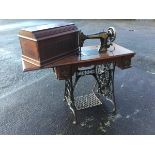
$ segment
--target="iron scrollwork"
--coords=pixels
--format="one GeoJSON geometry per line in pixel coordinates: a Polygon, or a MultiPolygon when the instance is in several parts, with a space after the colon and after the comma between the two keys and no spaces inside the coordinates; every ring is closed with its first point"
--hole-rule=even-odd
{"type": "MultiPolygon", "coordinates": [[[[96,80],[95,88],[97,85],[97,93],[101,94],[102,95],[113,104],[113,108],[112,112],[115,112],[116,110],[116,106],[114,92],[114,79],[115,63],[105,63],[101,65],[96,65],[88,69],[78,69],[75,74],[75,78],[74,83],[72,78],[73,77],[71,77],[65,81],[65,90],[64,99],[68,104],[74,116],[74,120],[73,122],[75,125],[77,121],[76,112],[76,111],[80,109],[76,108],[76,102],[74,96],[74,90],[77,83],[80,78],[81,77],[87,75],[92,75],[96,80]]],[[[95,89],[96,88],[92,89],[95,90],[95,89]]]]}
{"type": "Polygon", "coordinates": [[[95,70],[96,74],[94,76],[96,80],[98,85],[98,89],[97,89],[99,93],[103,95],[107,100],[111,101],[112,105],[113,103],[113,108],[112,112],[115,112],[116,110],[116,105],[114,91],[114,77],[115,67],[115,63],[108,63],[104,64],[95,66],[95,70]]]}

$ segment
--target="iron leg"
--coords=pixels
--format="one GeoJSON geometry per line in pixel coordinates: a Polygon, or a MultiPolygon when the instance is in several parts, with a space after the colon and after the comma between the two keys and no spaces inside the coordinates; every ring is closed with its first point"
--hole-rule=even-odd
{"type": "Polygon", "coordinates": [[[107,100],[108,100],[112,103],[113,107],[112,109],[112,113],[115,113],[116,111],[116,105],[114,91],[114,77],[115,67],[115,63],[113,62],[111,63],[106,63],[102,65],[97,65],[96,67],[94,76],[96,80],[98,85],[98,89],[97,91],[103,95],[106,99],[107,100]]]}
{"type": "Polygon", "coordinates": [[[76,110],[74,102],[74,98],[73,91],[74,90],[72,80],[72,76],[71,78],[66,80],[65,83],[65,89],[64,100],[67,101],[69,107],[73,115],[73,124],[76,124],[77,122],[76,114],[76,110]]]}

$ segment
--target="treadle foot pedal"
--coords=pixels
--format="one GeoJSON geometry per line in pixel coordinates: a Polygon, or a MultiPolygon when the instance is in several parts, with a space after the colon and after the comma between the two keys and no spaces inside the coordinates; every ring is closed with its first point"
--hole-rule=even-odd
{"type": "Polygon", "coordinates": [[[100,105],[102,104],[101,100],[99,98],[99,94],[97,93],[98,94],[93,93],[90,93],[90,94],[82,96],[75,97],[75,106],[77,110],[85,109],[88,108],[100,105]]]}

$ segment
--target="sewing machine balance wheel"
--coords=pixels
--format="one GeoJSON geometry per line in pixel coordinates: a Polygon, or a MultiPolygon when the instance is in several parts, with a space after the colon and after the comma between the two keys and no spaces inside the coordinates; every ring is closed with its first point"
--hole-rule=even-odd
{"type": "Polygon", "coordinates": [[[113,42],[116,38],[116,31],[114,27],[109,27],[108,29],[108,33],[110,36],[110,41],[113,42]]]}

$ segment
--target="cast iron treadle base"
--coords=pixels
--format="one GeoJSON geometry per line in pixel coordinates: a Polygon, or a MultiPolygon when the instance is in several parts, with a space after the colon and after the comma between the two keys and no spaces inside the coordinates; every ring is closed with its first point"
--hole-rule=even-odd
{"type": "Polygon", "coordinates": [[[97,65],[92,67],[88,69],[83,69],[77,70],[75,75],[75,79],[73,82],[72,76],[68,79],[65,80],[65,87],[64,100],[67,101],[68,105],[74,116],[74,118],[73,123],[76,124],[77,122],[76,111],[79,110],[100,105],[102,104],[101,100],[98,98],[98,94],[99,96],[101,95],[103,96],[113,104],[113,108],[112,112],[116,112],[116,106],[114,92],[114,76],[115,66],[115,62],[110,62],[112,63],[105,63],[101,65],[97,65]],[[96,82],[95,86],[92,93],[87,95],[76,97],[74,97],[74,90],[78,81],[82,76],[86,76],[87,75],[91,75],[95,78],[96,82]]]}
{"type": "Polygon", "coordinates": [[[88,108],[100,105],[103,103],[98,99],[99,98],[95,95],[97,94],[91,93],[90,94],[82,96],[75,97],[75,106],[77,110],[85,109],[88,108]]]}

